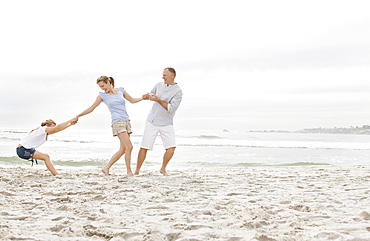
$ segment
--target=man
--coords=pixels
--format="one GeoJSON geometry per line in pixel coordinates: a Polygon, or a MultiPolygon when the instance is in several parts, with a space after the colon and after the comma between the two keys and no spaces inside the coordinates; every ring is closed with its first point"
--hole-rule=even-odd
{"type": "Polygon", "coordinates": [[[173,118],[182,100],[182,91],[175,81],[176,73],[174,68],[169,67],[164,69],[163,73],[163,77],[164,82],[157,83],[150,93],[146,95],[146,98],[154,102],[151,110],[148,116],[138,156],[136,170],[134,174],[138,175],[141,167],[146,157],[147,151],[153,149],[154,143],[158,133],[160,134],[164,147],[166,151],[163,157],[163,161],[160,173],[167,176],[166,167],[173,156],[176,146],[175,135],[173,123],[173,118]]]}

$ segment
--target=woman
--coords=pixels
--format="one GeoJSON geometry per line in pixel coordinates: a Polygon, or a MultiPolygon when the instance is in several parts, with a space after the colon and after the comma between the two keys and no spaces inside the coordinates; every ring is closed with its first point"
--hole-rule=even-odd
{"type": "Polygon", "coordinates": [[[133,174],[130,166],[131,162],[131,155],[133,147],[130,139],[131,129],[130,120],[126,110],[125,99],[132,103],[140,102],[144,98],[133,98],[125,91],[123,87],[114,88],[114,80],[112,77],[102,76],[97,79],[97,83],[104,92],[100,92],[92,106],[87,109],[80,114],[76,116],[77,120],[80,117],[88,114],[94,111],[96,107],[100,105],[101,102],[104,102],[107,106],[111,113],[112,123],[111,121],[112,126],[113,136],[117,136],[120,141],[120,147],[118,151],[112,156],[110,160],[102,170],[105,175],[109,175],[109,170],[111,166],[115,163],[125,154],[125,160],[127,171],[127,177],[133,176],[133,174]]]}
{"type": "Polygon", "coordinates": [[[55,176],[60,175],[56,170],[51,161],[49,155],[35,150],[37,148],[41,146],[47,139],[49,134],[54,134],[63,130],[77,123],[77,118],[75,118],[58,125],[54,121],[49,119],[42,123],[41,122],[41,127],[31,131],[30,133],[21,140],[16,150],[17,154],[20,158],[28,160],[32,159],[32,165],[34,160],[42,160],[45,162],[46,166],[51,173],[55,176]]]}

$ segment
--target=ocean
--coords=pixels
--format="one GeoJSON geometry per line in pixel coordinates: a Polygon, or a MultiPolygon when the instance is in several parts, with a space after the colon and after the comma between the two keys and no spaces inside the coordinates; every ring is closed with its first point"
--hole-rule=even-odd
{"type": "MultiPolygon", "coordinates": [[[[331,165],[366,165],[370,163],[370,135],[338,134],[321,134],[299,133],[232,131],[188,131],[176,130],[178,147],[173,158],[168,166],[168,172],[172,169],[180,170],[184,169],[227,168],[239,168],[258,166],[331,165]]],[[[114,153],[118,150],[119,140],[111,136],[110,130],[84,129],[70,128],[64,131],[49,136],[49,140],[36,150],[48,153],[57,169],[92,167],[102,168],[114,153]]],[[[19,129],[0,129],[0,166],[10,167],[25,166],[30,166],[30,162],[18,158],[15,151],[20,139],[31,130],[19,129]]],[[[148,152],[142,171],[147,170],[159,170],[164,150],[159,137],[158,137],[153,151],[148,152]]],[[[134,147],[132,158],[132,168],[134,169],[141,139],[141,133],[137,132],[130,137],[134,147]]],[[[122,157],[113,168],[124,168],[124,161],[122,157]]]]}

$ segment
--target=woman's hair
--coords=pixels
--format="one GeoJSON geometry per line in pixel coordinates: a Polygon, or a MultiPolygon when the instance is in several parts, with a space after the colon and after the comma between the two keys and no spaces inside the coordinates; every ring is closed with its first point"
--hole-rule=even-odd
{"type": "Polygon", "coordinates": [[[105,82],[103,83],[108,84],[108,81],[114,88],[114,79],[111,77],[105,76],[101,76],[97,79],[97,83],[96,81],[97,85],[99,82],[105,82]]]}
{"type": "Polygon", "coordinates": [[[56,125],[56,124],[53,120],[49,119],[41,123],[41,126],[46,126],[50,127],[52,125],[56,125]]]}

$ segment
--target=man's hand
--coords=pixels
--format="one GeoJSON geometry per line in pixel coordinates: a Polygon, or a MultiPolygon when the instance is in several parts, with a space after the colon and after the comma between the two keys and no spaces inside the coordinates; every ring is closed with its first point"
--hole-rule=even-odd
{"type": "Polygon", "coordinates": [[[157,102],[160,100],[155,94],[150,94],[149,96],[149,100],[157,102]]]}

